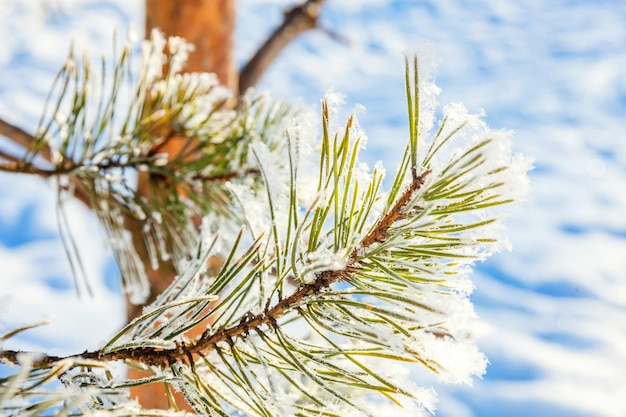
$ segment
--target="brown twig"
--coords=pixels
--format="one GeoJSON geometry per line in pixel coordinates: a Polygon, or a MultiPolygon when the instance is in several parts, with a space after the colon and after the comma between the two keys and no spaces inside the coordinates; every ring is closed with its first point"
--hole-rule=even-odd
{"type": "MultiPolygon", "coordinates": [[[[18,127],[11,124],[0,118],[0,135],[4,136],[10,139],[10,140],[26,149],[31,149],[35,142],[35,137],[18,127]]],[[[45,147],[39,154],[48,161],[51,161],[51,153],[49,148],[45,147]]]]}
{"type": "Polygon", "coordinates": [[[0,158],[10,162],[16,163],[21,159],[17,157],[4,151],[0,150],[0,158]]]}
{"type": "MultiPolygon", "coordinates": [[[[355,272],[358,268],[356,261],[358,250],[354,250],[345,269],[341,270],[329,270],[318,273],[317,278],[314,282],[300,286],[296,291],[263,312],[255,315],[251,314],[246,316],[237,324],[227,328],[221,328],[216,331],[207,330],[198,338],[189,342],[177,344],[176,348],[170,349],[147,347],[134,348],[105,353],[98,351],[93,351],[71,356],[86,359],[109,360],[130,360],[149,365],[166,366],[176,362],[185,361],[190,355],[199,354],[216,349],[219,343],[246,336],[251,331],[270,325],[287,312],[295,308],[309,297],[319,293],[324,289],[337,282],[349,280],[351,274],[355,272]]],[[[366,249],[383,238],[388,236],[389,230],[393,224],[406,218],[407,214],[405,209],[416,191],[420,189],[431,170],[415,177],[391,209],[378,222],[374,230],[363,239],[358,249],[366,249]]],[[[35,366],[43,367],[64,358],[53,356],[43,356],[37,361],[35,366]]],[[[17,351],[0,351],[0,358],[17,364],[17,351]]]]}
{"type": "MultiPolygon", "coordinates": [[[[98,351],[86,351],[81,354],[67,357],[51,356],[46,355],[42,356],[35,362],[34,367],[44,367],[60,360],[79,357],[85,359],[92,359],[108,361],[125,360],[130,360],[149,365],[166,366],[172,363],[183,361],[190,355],[205,352],[214,348],[218,343],[245,336],[251,331],[273,322],[306,298],[320,292],[320,290],[329,286],[333,283],[348,278],[349,270],[320,272],[316,281],[302,286],[290,296],[282,300],[264,312],[256,315],[250,315],[243,318],[238,324],[228,328],[222,328],[211,334],[208,329],[197,339],[188,343],[178,344],[176,348],[168,349],[149,347],[125,349],[108,353],[102,353],[98,351]]],[[[19,364],[17,356],[22,352],[11,350],[0,351],[0,358],[15,364],[19,364]]]]}
{"type": "MultiPolygon", "coordinates": [[[[33,174],[43,178],[47,178],[60,174],[56,171],[40,169],[30,164],[25,164],[16,158],[2,152],[2,156],[12,161],[9,163],[0,164],[0,171],[7,172],[33,174]]],[[[20,145],[27,151],[32,149],[36,141],[35,137],[18,127],[11,124],[0,118],[0,134],[6,137],[16,144],[20,145]]],[[[92,208],[92,204],[90,194],[86,186],[73,176],[70,180],[74,191],[74,196],[88,208],[92,208]]],[[[37,154],[49,162],[52,162],[52,155],[49,146],[44,146],[37,154]]]]}
{"type": "Polygon", "coordinates": [[[0,172],[17,173],[30,174],[42,177],[43,178],[48,178],[62,174],[55,170],[48,170],[37,168],[30,164],[25,164],[18,160],[17,162],[0,163],[0,172]]]}
{"type": "Polygon", "coordinates": [[[415,174],[415,170],[413,168],[413,179],[407,188],[396,202],[392,208],[379,222],[376,228],[369,233],[363,240],[359,248],[355,248],[351,254],[351,258],[356,258],[359,249],[367,248],[376,242],[382,242],[387,240],[389,228],[395,223],[405,218],[407,214],[403,210],[407,205],[411,199],[412,195],[421,188],[426,178],[432,171],[428,170],[418,176],[415,174]]]}
{"type": "Polygon", "coordinates": [[[302,4],[286,11],[285,12],[283,23],[277,28],[273,32],[243,68],[240,73],[239,82],[239,91],[241,95],[249,88],[257,84],[259,80],[271,63],[276,57],[292,40],[305,31],[317,28],[317,20],[320,13],[321,6],[324,0],[307,0],[302,4]]]}

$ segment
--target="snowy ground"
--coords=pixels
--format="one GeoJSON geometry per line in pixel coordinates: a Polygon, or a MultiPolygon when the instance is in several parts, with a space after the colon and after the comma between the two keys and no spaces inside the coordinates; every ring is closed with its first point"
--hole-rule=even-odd
{"type": "MultiPolygon", "coordinates": [[[[368,109],[358,116],[369,137],[368,148],[371,163],[378,159],[393,167],[407,135],[403,88],[403,53],[416,51],[436,69],[441,103],[462,102],[472,111],[486,110],[488,124],[516,131],[515,150],[534,157],[536,169],[530,174],[534,192],[530,201],[517,206],[508,220],[508,236],[515,250],[499,254],[477,268],[473,300],[488,330],[478,343],[492,362],[484,379],[475,381],[474,387],[439,386],[440,416],[583,416],[624,417],[626,409],[626,193],[626,3],[614,0],[543,1],[535,0],[486,0],[481,2],[420,0],[328,0],[321,19],[325,28],[347,38],[349,45],[342,44],[320,31],[307,34],[287,48],[258,87],[278,97],[316,105],[328,87],[347,94],[348,105],[362,104],[368,109]]],[[[92,299],[77,299],[57,229],[52,187],[32,178],[0,175],[0,333],[15,325],[52,316],[55,324],[29,333],[15,342],[24,349],[45,349],[51,353],[74,352],[95,346],[123,323],[123,308],[112,263],[100,254],[105,246],[92,217],[77,204],[71,215],[91,276],[107,276],[105,281],[92,280],[98,296],[92,299]]],[[[94,57],[111,50],[113,28],[123,37],[129,24],[141,29],[142,3],[138,0],[4,0],[0,6],[0,116],[31,131],[35,126],[47,91],[72,39],[77,52],[89,47],[94,57]]],[[[281,19],[281,9],[292,1],[239,0],[238,60],[243,63],[259,42],[281,19]]]]}

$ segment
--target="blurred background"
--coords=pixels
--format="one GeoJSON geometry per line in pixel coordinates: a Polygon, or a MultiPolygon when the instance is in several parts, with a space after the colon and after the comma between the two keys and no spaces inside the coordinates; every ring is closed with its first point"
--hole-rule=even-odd
{"type": "MultiPolygon", "coordinates": [[[[440,103],[461,102],[473,112],[484,110],[490,127],[515,130],[514,150],[535,159],[530,200],[510,208],[506,236],[514,250],[500,253],[477,266],[474,276],[475,291],[472,297],[484,325],[476,341],[491,361],[486,375],[471,387],[434,384],[440,398],[438,416],[453,417],[527,416],[618,417],[626,416],[626,138],[626,3],[618,0],[486,0],[472,3],[464,0],[326,0],[319,22],[324,29],[305,33],[288,46],[275,61],[256,89],[273,97],[317,107],[327,89],[345,93],[347,110],[363,104],[358,118],[368,137],[368,149],[362,155],[372,164],[381,159],[390,171],[397,165],[407,133],[402,54],[417,52],[441,89],[440,103]]],[[[72,227],[96,296],[78,298],[57,226],[54,186],[40,179],[0,173],[0,334],[20,325],[50,318],[53,324],[23,334],[10,342],[13,348],[44,350],[52,354],[73,353],[96,347],[125,322],[125,309],[116,268],[94,217],[78,203],[70,207],[72,227]]],[[[0,10],[0,118],[34,133],[50,86],[71,45],[78,54],[87,49],[94,60],[113,53],[113,33],[123,40],[130,28],[143,36],[143,0],[2,0],[0,10]]],[[[235,54],[241,66],[283,18],[283,10],[295,2],[284,0],[238,0],[235,54]]]]}

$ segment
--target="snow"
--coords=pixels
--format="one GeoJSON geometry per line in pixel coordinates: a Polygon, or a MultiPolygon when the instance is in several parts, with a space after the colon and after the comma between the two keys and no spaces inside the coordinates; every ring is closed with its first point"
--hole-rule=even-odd
{"type": "MultiPolygon", "coordinates": [[[[477,268],[473,298],[477,311],[492,332],[477,341],[491,363],[483,380],[475,379],[473,387],[437,385],[439,416],[525,416],[529,415],[619,417],[624,415],[626,353],[626,224],[623,219],[626,208],[626,146],[623,117],[626,103],[626,7],[619,1],[542,2],[538,0],[466,2],[460,1],[326,0],[320,24],[350,40],[347,47],[320,31],[310,32],[291,44],[278,58],[257,89],[270,90],[273,96],[303,101],[315,107],[329,87],[345,94],[348,108],[359,102],[368,109],[358,117],[369,139],[361,158],[382,159],[389,171],[396,167],[408,134],[403,82],[403,52],[426,51],[422,63],[436,70],[440,103],[462,102],[473,114],[484,108],[489,126],[514,130],[513,150],[535,158],[536,169],[531,173],[532,199],[512,210],[506,233],[514,251],[499,253],[477,268]]],[[[125,307],[109,259],[102,256],[104,245],[93,217],[77,203],[68,208],[96,295],[93,299],[77,299],[55,224],[53,187],[41,180],[2,174],[0,178],[0,263],[3,273],[0,289],[0,332],[54,315],[55,324],[33,330],[11,341],[11,346],[60,353],[77,352],[97,345],[122,325],[125,307]]],[[[130,24],[141,28],[142,1],[136,0],[12,0],[0,4],[0,72],[0,117],[33,132],[54,75],[65,59],[72,38],[77,52],[89,47],[92,58],[111,51],[113,29],[121,39],[130,24]]],[[[239,0],[236,56],[241,64],[281,19],[282,9],[293,1],[239,0]]]]}

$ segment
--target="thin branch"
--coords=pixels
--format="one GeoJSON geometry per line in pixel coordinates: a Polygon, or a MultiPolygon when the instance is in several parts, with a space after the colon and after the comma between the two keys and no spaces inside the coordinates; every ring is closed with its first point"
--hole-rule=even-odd
{"type": "MultiPolygon", "coordinates": [[[[288,297],[281,300],[273,306],[258,314],[245,316],[238,324],[228,328],[221,328],[213,333],[208,329],[198,338],[186,343],[177,343],[177,347],[173,349],[168,349],[149,347],[140,347],[105,353],[98,351],[85,352],[79,355],[74,355],[67,358],[77,358],[115,361],[119,360],[130,360],[149,365],[168,366],[173,363],[187,360],[191,355],[204,353],[217,348],[217,343],[228,342],[233,339],[246,337],[251,331],[273,323],[287,312],[295,308],[309,297],[319,293],[334,283],[341,281],[348,281],[352,273],[358,269],[356,262],[356,251],[353,251],[345,270],[329,270],[318,273],[315,282],[303,285],[288,297]]],[[[373,231],[364,238],[358,249],[367,249],[383,236],[387,236],[389,228],[396,222],[406,218],[407,214],[404,210],[414,194],[424,183],[426,177],[432,171],[428,170],[413,179],[405,191],[390,210],[379,220],[373,231]]],[[[61,357],[44,355],[36,362],[35,367],[42,367],[66,358],[61,357]]],[[[18,351],[0,351],[0,358],[17,364],[18,351]]]]}
{"type": "Polygon", "coordinates": [[[1,158],[7,161],[17,163],[21,159],[4,151],[0,149],[0,158],[1,158]]]}
{"type": "Polygon", "coordinates": [[[300,34],[304,32],[318,27],[317,22],[321,6],[324,0],[307,0],[303,4],[285,11],[283,23],[276,29],[257,51],[244,67],[241,71],[239,81],[239,90],[242,95],[247,89],[257,84],[259,80],[271,63],[282,50],[294,39],[300,34]]]}
{"type": "MultiPolygon", "coordinates": [[[[28,150],[35,144],[35,137],[18,127],[11,124],[0,118],[0,134],[28,150]]],[[[14,157],[2,152],[2,156],[7,159],[14,161],[7,164],[0,164],[0,171],[7,172],[33,174],[44,178],[48,178],[58,174],[53,171],[43,170],[30,165],[26,165],[22,163],[14,157]]],[[[71,179],[74,190],[74,196],[88,208],[92,207],[90,195],[85,185],[81,183],[78,179],[73,177],[71,179]]],[[[46,146],[37,153],[50,163],[52,159],[50,148],[46,146]]]]}
{"type": "MultiPolygon", "coordinates": [[[[11,124],[0,118],[0,135],[4,136],[8,138],[16,144],[20,145],[26,149],[30,149],[34,145],[35,141],[35,137],[18,127],[11,124]]],[[[38,153],[47,161],[51,161],[51,153],[49,148],[47,146],[38,153]]]]}
{"type": "Polygon", "coordinates": [[[25,164],[19,160],[16,162],[0,163],[0,172],[18,173],[35,175],[44,178],[48,178],[59,175],[62,175],[63,173],[56,170],[47,170],[38,168],[33,166],[29,164],[25,164]]]}
{"type": "MultiPolygon", "coordinates": [[[[62,167],[56,167],[52,169],[46,169],[40,168],[28,163],[25,163],[19,158],[0,150],[0,157],[9,162],[0,162],[0,172],[15,173],[35,175],[40,177],[46,179],[63,175],[70,175],[76,198],[85,204],[88,208],[92,207],[90,194],[86,186],[77,178],[71,175],[73,171],[75,171],[81,167],[74,162],[69,160],[65,161],[62,167]]],[[[241,177],[251,175],[258,175],[258,170],[254,169],[249,169],[242,172],[232,172],[210,176],[205,176],[201,174],[197,174],[190,178],[190,180],[197,180],[205,182],[222,182],[241,177]]],[[[5,122],[0,119],[0,127],[7,128],[0,133],[6,134],[13,141],[22,145],[31,142],[34,138],[22,130],[5,122]]],[[[104,170],[118,168],[135,168],[150,162],[143,159],[133,159],[133,160],[121,163],[108,162],[102,165],[97,165],[97,169],[104,170]]],[[[49,149],[46,158],[49,162],[49,149]]]]}
{"type": "MultiPolygon", "coordinates": [[[[66,174],[69,170],[49,170],[38,168],[30,164],[24,164],[22,160],[17,160],[17,162],[0,163],[0,172],[15,173],[35,175],[45,179],[66,174]]],[[[83,182],[82,182],[77,178],[71,175],[70,180],[74,191],[73,193],[74,197],[83,203],[88,208],[92,208],[92,203],[89,191],[83,182]]],[[[11,159],[16,159],[18,158],[11,157],[11,159]]]]}
{"type": "Polygon", "coordinates": [[[236,171],[227,173],[211,175],[208,176],[200,174],[196,174],[189,179],[195,181],[212,182],[226,182],[234,179],[259,176],[260,174],[259,170],[255,168],[250,168],[240,172],[236,171]]]}

